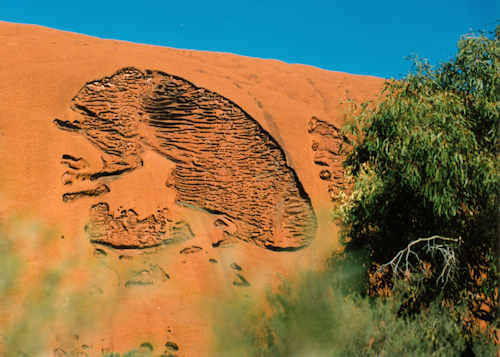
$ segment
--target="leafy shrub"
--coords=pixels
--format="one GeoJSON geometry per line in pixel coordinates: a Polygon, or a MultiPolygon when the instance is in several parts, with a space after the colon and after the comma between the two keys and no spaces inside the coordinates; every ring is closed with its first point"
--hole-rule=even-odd
{"type": "Polygon", "coordinates": [[[497,232],[500,172],[498,128],[500,124],[500,78],[499,39],[481,35],[463,36],[458,45],[456,58],[435,68],[424,62],[416,60],[416,70],[401,81],[387,81],[381,101],[371,105],[364,103],[348,121],[344,131],[351,141],[352,148],[343,165],[354,181],[352,192],[342,207],[340,215],[345,225],[347,248],[368,247],[373,263],[384,264],[413,242],[421,238],[441,237],[440,246],[455,254],[454,279],[441,279],[447,255],[435,254],[435,249],[421,249],[412,255],[414,269],[406,269],[408,273],[422,271],[422,265],[430,264],[430,275],[422,286],[425,304],[443,293],[446,299],[461,296],[461,291],[467,291],[490,305],[490,316],[482,316],[491,321],[497,320],[498,281],[497,232]]]}

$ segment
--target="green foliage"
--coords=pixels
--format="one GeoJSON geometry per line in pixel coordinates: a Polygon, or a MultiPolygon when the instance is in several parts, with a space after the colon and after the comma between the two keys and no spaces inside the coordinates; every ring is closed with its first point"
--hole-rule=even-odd
{"type": "MultiPolygon", "coordinates": [[[[236,300],[229,304],[223,304],[224,311],[216,326],[218,348],[213,355],[222,356],[274,357],[285,356],[343,357],[356,356],[459,356],[465,349],[468,342],[463,333],[463,306],[455,306],[452,310],[434,302],[426,309],[409,318],[397,317],[403,297],[397,294],[387,299],[362,297],[353,290],[345,289],[346,286],[357,286],[356,280],[360,278],[358,266],[346,260],[338,262],[338,256],[329,270],[322,273],[305,273],[294,284],[284,280],[276,291],[267,293],[266,305],[250,298],[236,300]]],[[[495,348],[494,344],[478,333],[470,342],[477,355],[493,355],[495,348]]]]}
{"type": "Polygon", "coordinates": [[[405,80],[386,83],[384,100],[371,110],[365,109],[350,126],[350,131],[355,137],[354,148],[347,158],[345,165],[355,178],[360,178],[356,185],[355,200],[349,212],[348,221],[353,224],[352,235],[362,235],[370,226],[385,233],[410,233],[411,237],[426,236],[436,232],[462,234],[470,220],[486,210],[494,209],[499,180],[497,152],[498,142],[500,69],[498,41],[481,36],[461,39],[456,59],[434,70],[429,65],[416,61],[417,72],[408,76],[405,80]]]}
{"type": "MultiPolygon", "coordinates": [[[[456,277],[457,289],[473,289],[474,284],[468,276],[471,269],[476,271],[487,265],[487,279],[482,286],[492,298],[498,285],[497,260],[497,246],[498,194],[500,179],[498,151],[500,147],[498,137],[500,101],[500,57],[499,40],[483,35],[464,36],[458,44],[458,52],[454,59],[435,68],[417,59],[414,72],[401,81],[387,81],[381,100],[376,104],[364,104],[357,108],[344,129],[353,146],[344,163],[347,172],[355,180],[352,193],[341,209],[341,216],[345,224],[348,247],[364,246],[369,248],[373,261],[380,264],[388,261],[400,250],[416,239],[436,235],[453,238],[460,242],[458,261],[462,269],[456,277]]],[[[440,265],[433,256],[420,252],[419,260],[430,262],[433,267],[440,265]]],[[[438,273],[427,284],[437,283],[438,273]]],[[[446,289],[450,295],[456,295],[456,290],[446,289]]],[[[434,289],[433,295],[440,293],[439,289],[434,289]]]]}

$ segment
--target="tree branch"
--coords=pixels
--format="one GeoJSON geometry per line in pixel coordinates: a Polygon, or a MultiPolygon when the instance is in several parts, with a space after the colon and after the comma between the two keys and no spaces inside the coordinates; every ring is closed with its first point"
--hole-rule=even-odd
{"type": "Polygon", "coordinates": [[[437,284],[442,284],[443,289],[453,276],[458,266],[458,261],[456,253],[456,245],[461,243],[461,238],[449,238],[437,235],[426,238],[420,238],[410,242],[406,248],[401,250],[388,262],[379,267],[379,272],[390,266],[395,275],[404,276],[408,275],[415,267],[412,263],[412,256],[415,260],[416,264],[422,263],[421,259],[415,250],[420,249],[416,246],[423,243],[425,244],[423,248],[426,253],[430,254],[432,258],[439,256],[443,259],[443,265],[437,280],[437,284]]]}

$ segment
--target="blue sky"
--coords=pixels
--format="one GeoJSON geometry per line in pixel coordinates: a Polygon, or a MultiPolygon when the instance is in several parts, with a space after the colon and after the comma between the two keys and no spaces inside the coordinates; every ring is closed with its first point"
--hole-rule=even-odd
{"type": "Polygon", "coordinates": [[[494,29],[500,18],[498,0],[456,0],[450,1],[408,0],[366,1],[344,0],[316,1],[246,0],[218,1],[174,0],[100,1],[0,0],[0,20],[21,23],[37,24],[59,29],[101,37],[180,48],[226,52],[255,57],[279,59],[291,63],[303,63],[331,70],[399,79],[409,72],[410,62],[405,58],[414,53],[435,63],[449,60],[456,53],[456,43],[461,35],[471,30],[494,29]]]}

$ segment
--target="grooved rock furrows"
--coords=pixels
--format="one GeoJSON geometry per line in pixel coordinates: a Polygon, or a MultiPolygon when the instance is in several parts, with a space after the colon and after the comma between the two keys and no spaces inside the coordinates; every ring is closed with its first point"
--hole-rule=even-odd
{"type": "Polygon", "coordinates": [[[308,132],[312,137],[312,149],[314,153],[314,163],[321,168],[320,175],[321,180],[328,182],[328,191],[332,200],[336,200],[338,192],[342,192],[345,188],[344,170],[342,165],[343,159],[343,147],[347,142],[345,137],[341,132],[341,130],[334,125],[313,116],[308,124],[308,132]]]}
{"type": "MultiPolygon", "coordinates": [[[[81,119],[70,122],[56,119],[55,123],[62,129],[81,133],[103,153],[103,168],[95,172],[75,172],[68,183],[78,180],[96,180],[108,176],[117,176],[142,166],[141,153],[146,149],[152,149],[177,164],[165,183],[176,190],[176,200],[179,204],[200,208],[216,215],[224,221],[224,226],[234,226],[232,230],[224,231],[226,235],[274,250],[291,250],[300,248],[308,244],[314,236],[316,229],[316,219],[309,198],[292,168],[287,165],[284,153],[275,140],[259,124],[234,102],[212,91],[199,87],[184,79],[158,71],[143,71],[133,68],[124,68],[109,77],[87,83],[73,99],[72,109],[82,115],[81,119]]],[[[100,224],[116,222],[116,217],[107,221],[106,207],[97,207],[102,213],[99,219],[100,224]]],[[[138,237],[136,245],[157,243],[160,239],[148,231],[150,243],[142,243],[138,237]]],[[[87,191],[93,195],[107,192],[102,188],[97,191],[87,191]]],[[[112,244],[116,246],[131,244],[118,244],[118,234],[112,244]]],[[[154,232],[161,224],[157,222],[151,226],[154,232]]],[[[120,217],[120,222],[131,217],[120,217]]]]}

